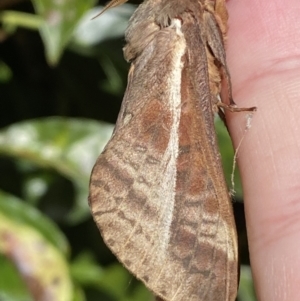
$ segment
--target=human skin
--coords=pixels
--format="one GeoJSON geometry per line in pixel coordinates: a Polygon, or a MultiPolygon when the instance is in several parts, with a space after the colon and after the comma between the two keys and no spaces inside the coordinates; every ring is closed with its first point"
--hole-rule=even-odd
{"type": "MultiPolygon", "coordinates": [[[[229,13],[229,27],[227,45],[227,60],[232,80],[234,100],[239,107],[257,106],[258,110],[254,114],[251,124],[251,129],[247,131],[238,155],[238,162],[243,183],[245,208],[251,263],[257,297],[261,301],[300,301],[300,160],[300,0],[228,0],[227,5],[229,13]]],[[[245,131],[247,113],[227,113],[229,129],[236,147],[245,131]]]]}

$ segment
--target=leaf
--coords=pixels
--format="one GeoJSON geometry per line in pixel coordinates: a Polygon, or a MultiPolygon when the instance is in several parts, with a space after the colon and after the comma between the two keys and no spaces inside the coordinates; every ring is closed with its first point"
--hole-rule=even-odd
{"type": "Polygon", "coordinates": [[[12,71],[7,64],[5,64],[1,59],[0,62],[0,83],[4,83],[8,82],[12,79],[13,73],[12,75],[12,71]]]}
{"type": "Polygon", "coordinates": [[[4,215],[7,219],[12,220],[21,224],[25,224],[29,227],[36,229],[52,244],[62,252],[65,256],[69,254],[69,248],[68,243],[66,239],[59,229],[52,221],[41,214],[38,210],[31,206],[23,202],[19,199],[9,194],[0,191],[0,214],[4,215]]]}
{"type": "Polygon", "coordinates": [[[73,260],[71,267],[71,271],[74,279],[79,283],[86,286],[87,285],[98,285],[101,280],[101,278],[105,277],[105,272],[102,268],[97,265],[97,263],[92,254],[88,253],[81,253],[78,257],[73,260]]]}
{"type": "Polygon", "coordinates": [[[74,260],[71,267],[72,275],[77,282],[85,286],[93,287],[100,292],[104,292],[114,300],[125,301],[139,301],[141,300],[148,301],[153,301],[153,296],[149,291],[142,283],[137,281],[121,264],[113,264],[105,268],[99,267],[93,256],[89,253],[82,253],[74,260]]]}
{"type": "Polygon", "coordinates": [[[255,294],[252,277],[251,270],[250,266],[242,265],[241,268],[240,281],[239,290],[238,294],[239,300],[244,301],[255,301],[257,300],[255,294]]]}
{"type": "Polygon", "coordinates": [[[67,219],[70,222],[78,222],[89,215],[89,210],[87,201],[88,193],[88,184],[91,170],[98,156],[106,144],[112,134],[113,126],[109,124],[81,119],[77,119],[53,117],[43,119],[21,122],[8,127],[0,131],[0,153],[18,158],[26,159],[33,163],[46,168],[53,168],[73,182],[75,187],[76,193],[75,205],[67,219]]]}
{"type": "Polygon", "coordinates": [[[141,300],[148,301],[153,301],[153,296],[145,286],[141,283],[136,281],[133,275],[132,275],[120,264],[114,264],[110,266],[105,270],[105,277],[101,278],[100,286],[110,294],[117,300],[124,301],[137,301],[141,300]]]}
{"type": "Polygon", "coordinates": [[[99,6],[92,9],[85,14],[79,23],[75,31],[70,48],[75,52],[93,57],[97,56],[99,63],[107,78],[107,80],[102,82],[100,88],[110,94],[119,95],[124,92],[124,80],[122,67],[126,65],[126,73],[128,67],[126,64],[124,59],[120,56],[122,44],[118,47],[113,43],[113,39],[120,38],[124,39],[124,34],[128,24],[128,20],[136,8],[134,5],[128,4],[123,4],[123,5],[110,9],[100,16],[94,19],[91,19],[98,15],[103,8],[104,7],[99,6]],[[103,43],[108,40],[111,42],[103,43]]]}
{"type": "Polygon", "coordinates": [[[34,6],[37,14],[43,18],[43,22],[40,28],[40,33],[44,43],[45,47],[47,61],[51,65],[56,65],[58,62],[62,54],[64,49],[71,39],[73,32],[77,24],[86,11],[94,5],[95,0],[61,0],[57,1],[49,0],[32,0],[34,6]]]}
{"type": "Polygon", "coordinates": [[[116,38],[123,37],[126,29],[128,25],[128,21],[130,17],[133,13],[136,8],[134,5],[128,4],[124,4],[122,5],[108,10],[102,15],[92,20],[104,7],[97,7],[92,9],[86,13],[79,23],[74,33],[73,42],[76,46],[81,46],[90,47],[100,43],[106,40],[116,38]]]}
{"type": "Polygon", "coordinates": [[[7,10],[0,13],[0,19],[3,24],[3,27],[6,32],[13,34],[17,27],[23,27],[29,29],[36,30],[41,26],[42,22],[41,18],[33,14],[32,14],[21,12],[7,10]]]}
{"type": "Polygon", "coordinates": [[[33,301],[26,286],[17,269],[9,259],[0,253],[0,267],[1,265],[0,274],[0,301],[33,301]]]}
{"type": "MultiPolygon", "coordinates": [[[[23,203],[16,198],[7,194],[0,192],[0,253],[4,255],[13,262],[27,286],[29,290],[36,300],[44,300],[47,296],[47,300],[66,301],[73,299],[73,285],[69,273],[68,264],[65,257],[67,249],[67,245],[65,239],[56,227],[46,218],[41,215],[38,211],[23,203]]],[[[0,283],[5,288],[0,289],[2,291],[9,288],[2,279],[0,283]]],[[[6,269],[0,278],[9,275],[9,269],[6,269]]],[[[9,290],[5,294],[10,295],[9,290]]]]}

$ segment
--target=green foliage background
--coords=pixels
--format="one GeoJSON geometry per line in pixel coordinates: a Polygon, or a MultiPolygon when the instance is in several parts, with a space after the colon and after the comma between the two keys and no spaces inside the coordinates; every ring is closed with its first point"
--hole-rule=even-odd
{"type": "MultiPolygon", "coordinates": [[[[153,300],[151,293],[119,264],[104,244],[91,217],[87,202],[89,177],[93,164],[111,135],[126,85],[128,65],[123,59],[122,48],[124,44],[123,35],[128,19],[136,6],[130,4],[108,11],[99,18],[91,20],[100,10],[101,1],[88,0],[4,0],[0,2],[0,98],[1,102],[0,139],[0,300],[34,300],[25,277],[29,273],[41,291],[51,292],[51,298],[46,300],[66,301],[70,300],[137,301],[153,300]]],[[[242,266],[239,301],[255,301],[249,264],[242,202],[235,201],[234,205],[239,234],[242,266]]],[[[229,137],[221,121],[216,121],[226,174],[229,180],[232,171],[233,153],[229,137]]],[[[242,200],[242,193],[238,176],[235,181],[236,185],[236,200],[242,200]]],[[[39,290],[35,287],[35,300],[42,300],[39,290]]]]}

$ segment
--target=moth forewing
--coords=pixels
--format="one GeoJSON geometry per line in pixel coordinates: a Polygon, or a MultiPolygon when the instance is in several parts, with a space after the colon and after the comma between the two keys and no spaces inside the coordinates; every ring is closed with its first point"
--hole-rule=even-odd
{"type": "Polygon", "coordinates": [[[237,240],[231,205],[221,165],[216,139],[213,120],[213,106],[217,105],[216,100],[221,88],[221,68],[226,74],[227,83],[230,87],[222,40],[225,27],[220,29],[221,15],[214,18],[212,1],[186,0],[148,0],[141,4],[131,19],[126,36],[125,56],[132,61],[126,91],[114,134],[95,164],[91,177],[89,200],[93,215],[105,242],[128,269],[146,284],[154,293],[165,301],[232,301],[236,298],[238,277],[237,250],[237,240]],[[207,34],[214,34],[210,39],[207,34]]]}

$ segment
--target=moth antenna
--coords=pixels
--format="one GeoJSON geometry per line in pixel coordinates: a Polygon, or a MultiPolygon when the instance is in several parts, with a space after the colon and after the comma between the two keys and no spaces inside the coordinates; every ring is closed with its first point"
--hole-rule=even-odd
{"type": "Polygon", "coordinates": [[[105,5],[105,7],[99,12],[101,13],[99,13],[90,20],[92,20],[100,16],[101,15],[107,10],[111,8],[116,7],[123,4],[127,2],[129,0],[113,0],[111,1],[105,5]]]}
{"type": "Polygon", "coordinates": [[[234,157],[233,160],[233,164],[231,176],[231,184],[232,188],[230,190],[230,195],[233,196],[234,196],[236,192],[235,191],[234,175],[236,167],[237,159],[240,148],[248,130],[251,128],[251,122],[253,117],[253,113],[250,113],[246,115],[246,126],[242,137],[235,151],[234,157]]]}

